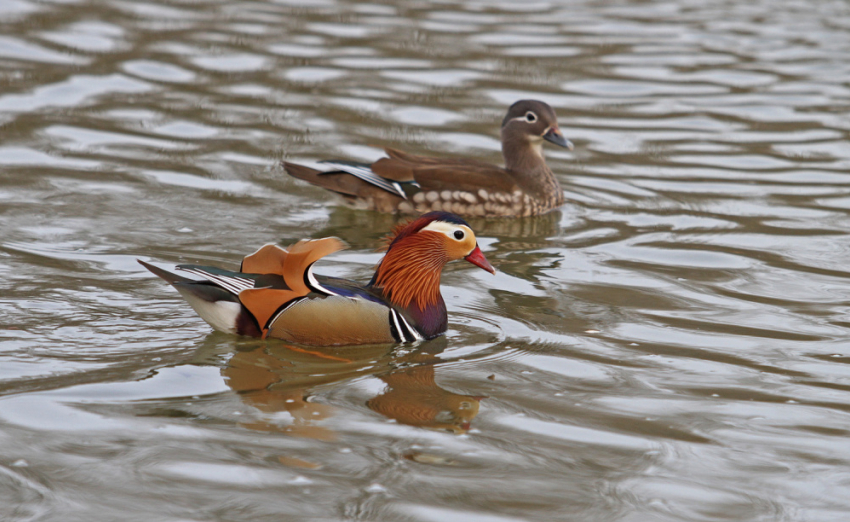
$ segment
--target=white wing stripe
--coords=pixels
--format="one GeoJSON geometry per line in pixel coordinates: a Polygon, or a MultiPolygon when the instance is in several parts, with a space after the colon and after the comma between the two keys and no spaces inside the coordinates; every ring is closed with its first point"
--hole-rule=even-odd
{"type": "Polygon", "coordinates": [[[216,274],[206,273],[202,271],[195,272],[209,279],[210,280],[236,288],[243,289],[253,288],[253,281],[247,280],[242,278],[226,276],[216,274]]]}
{"type": "Polygon", "coordinates": [[[367,182],[389,191],[397,193],[403,197],[404,195],[397,183],[391,182],[377,175],[372,171],[366,168],[341,164],[331,164],[338,169],[353,175],[367,182]]]}
{"type": "Polygon", "coordinates": [[[211,275],[204,276],[211,281],[221,286],[231,292],[238,295],[244,288],[231,282],[231,281],[223,277],[211,275]]]}
{"type": "Polygon", "coordinates": [[[206,278],[217,278],[231,281],[235,284],[249,288],[253,288],[254,284],[253,279],[235,276],[225,276],[211,273],[199,268],[181,268],[181,270],[196,274],[206,278]]]}
{"type": "Polygon", "coordinates": [[[213,274],[203,270],[195,268],[181,268],[181,270],[200,276],[208,280],[237,295],[243,290],[254,288],[254,281],[250,279],[233,276],[225,276],[213,274]]]}
{"type": "MultiPolygon", "coordinates": [[[[406,199],[408,198],[398,182],[390,181],[376,174],[368,168],[352,165],[330,162],[321,162],[334,168],[338,171],[342,171],[350,174],[360,179],[401,197],[406,199]]],[[[332,172],[332,171],[319,173],[320,174],[332,172]]]]}

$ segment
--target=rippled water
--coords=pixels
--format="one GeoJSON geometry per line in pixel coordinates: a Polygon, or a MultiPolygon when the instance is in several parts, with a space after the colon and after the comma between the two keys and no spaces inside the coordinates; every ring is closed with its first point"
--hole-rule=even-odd
{"type": "Polygon", "coordinates": [[[0,4],[0,312],[0,514],[2,520],[313,521],[845,521],[850,515],[850,274],[846,267],[850,243],[850,5],[842,1],[512,2],[467,1],[363,3],[344,0],[186,1],[3,0],[0,4]],[[547,150],[549,162],[567,190],[568,204],[559,212],[533,219],[471,221],[498,275],[455,265],[443,277],[451,327],[446,337],[412,348],[310,349],[212,333],[176,293],[136,264],[135,259],[231,265],[267,241],[289,244],[302,237],[341,236],[352,248],[322,261],[320,273],[367,279],[380,254],[373,251],[395,218],[336,206],[331,195],[285,176],[280,159],[377,159],[381,146],[499,161],[498,125],[508,104],[523,96],[552,103],[576,151],[547,150]]]}

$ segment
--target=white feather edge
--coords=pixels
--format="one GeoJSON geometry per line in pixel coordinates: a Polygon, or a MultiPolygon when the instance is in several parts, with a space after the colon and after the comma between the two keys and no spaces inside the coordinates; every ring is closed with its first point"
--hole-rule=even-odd
{"type": "Polygon", "coordinates": [[[197,268],[182,268],[178,267],[179,270],[201,277],[213,283],[237,296],[242,290],[254,288],[254,281],[250,279],[246,278],[219,275],[210,273],[204,270],[197,268]]]}
{"type": "Polygon", "coordinates": [[[382,189],[399,196],[404,199],[408,199],[406,194],[399,183],[382,177],[376,174],[371,169],[365,167],[327,161],[322,163],[325,167],[329,166],[337,170],[330,171],[326,170],[319,173],[324,174],[337,171],[345,172],[382,189]]]}
{"type": "Polygon", "coordinates": [[[307,278],[311,289],[333,296],[338,296],[339,294],[332,291],[321,285],[317,280],[312,270],[312,264],[307,270],[307,278]]]}

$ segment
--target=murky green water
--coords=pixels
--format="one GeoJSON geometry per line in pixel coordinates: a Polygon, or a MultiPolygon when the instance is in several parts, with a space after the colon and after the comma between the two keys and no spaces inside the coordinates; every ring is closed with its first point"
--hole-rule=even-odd
{"type": "Polygon", "coordinates": [[[649,521],[846,521],[850,515],[850,173],[850,6],[845,2],[565,2],[404,1],[369,4],[343,0],[191,1],[1,0],[0,5],[0,378],[0,519],[16,521],[649,521]],[[552,103],[576,151],[548,150],[549,162],[567,190],[568,203],[560,212],[534,219],[472,221],[497,277],[458,264],[443,275],[451,327],[445,338],[411,347],[312,350],[212,333],[177,294],[136,264],[135,259],[232,265],[265,242],[291,243],[302,237],[342,236],[353,248],[324,260],[318,272],[367,280],[380,254],[374,251],[394,218],[337,207],[329,194],[287,177],[278,166],[280,159],[377,159],[381,146],[499,161],[498,125],[508,104],[528,96],[552,103]]]}

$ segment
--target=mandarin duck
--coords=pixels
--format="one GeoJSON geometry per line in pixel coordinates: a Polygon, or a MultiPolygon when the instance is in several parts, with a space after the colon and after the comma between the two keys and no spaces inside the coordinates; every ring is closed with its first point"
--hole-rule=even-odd
{"type": "Polygon", "coordinates": [[[384,150],[388,156],[370,164],[334,160],[319,162],[329,167],[323,171],[288,162],[283,163],[285,170],[292,176],[341,195],[346,202],[358,208],[404,214],[432,211],[445,211],[466,216],[515,217],[543,214],[562,205],[564,201],[563,191],[544,159],[542,148],[544,140],[571,150],[574,145],[561,134],[554,110],[546,103],[535,100],[521,100],[511,105],[501,124],[501,139],[505,168],[471,159],[447,159],[419,156],[388,148],[384,150]]]}
{"type": "Polygon", "coordinates": [[[278,338],[295,343],[311,345],[351,345],[417,341],[438,336],[447,330],[447,310],[439,288],[442,269],[450,261],[463,259],[491,273],[496,272],[483,254],[469,225],[456,215],[444,212],[431,212],[395,228],[389,239],[389,246],[369,283],[364,285],[345,279],[315,275],[311,266],[320,258],[344,248],[342,241],[335,237],[300,241],[287,250],[270,244],[245,257],[238,272],[208,266],[178,265],[179,269],[202,279],[191,279],[159,268],[139,260],[143,266],[175,287],[201,317],[216,330],[248,336],[278,338]]]}

